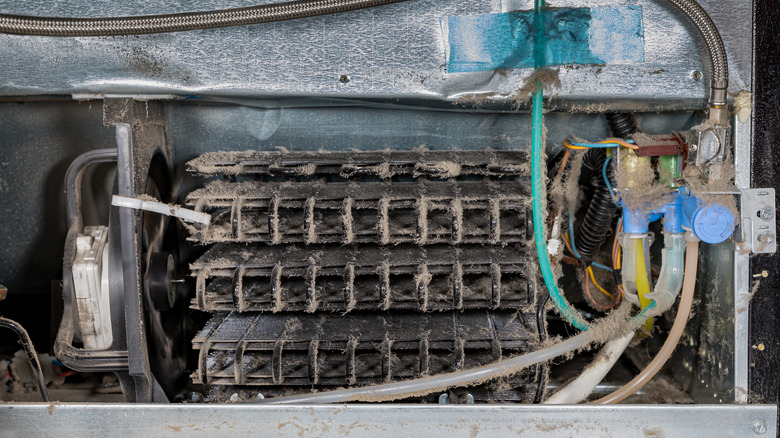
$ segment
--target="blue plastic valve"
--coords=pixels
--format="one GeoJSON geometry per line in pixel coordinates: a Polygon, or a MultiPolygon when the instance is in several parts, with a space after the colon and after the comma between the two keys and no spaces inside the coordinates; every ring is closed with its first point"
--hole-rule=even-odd
{"type": "Polygon", "coordinates": [[[734,216],[730,210],[721,204],[709,203],[704,203],[699,199],[694,196],[683,196],[683,206],[682,225],[693,230],[697,237],[704,242],[712,244],[720,243],[728,239],[732,234],[736,226],[736,222],[734,216]]]}

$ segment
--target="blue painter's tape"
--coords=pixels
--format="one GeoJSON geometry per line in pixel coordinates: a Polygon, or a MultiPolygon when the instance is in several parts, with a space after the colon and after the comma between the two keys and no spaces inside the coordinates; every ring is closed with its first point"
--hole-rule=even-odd
{"type": "MultiPolygon", "coordinates": [[[[543,10],[543,21],[545,30],[544,65],[628,63],[644,62],[641,6],[623,7],[569,8],[543,10]]],[[[535,55],[534,11],[519,11],[507,13],[441,17],[440,22],[444,36],[447,71],[451,73],[534,67],[535,55]]]]}

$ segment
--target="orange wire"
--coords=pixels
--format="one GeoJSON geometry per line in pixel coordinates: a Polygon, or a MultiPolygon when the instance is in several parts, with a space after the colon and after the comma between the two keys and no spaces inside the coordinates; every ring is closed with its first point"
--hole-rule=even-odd
{"type": "Polygon", "coordinates": [[[620,139],[616,139],[612,138],[614,139],[609,139],[602,141],[596,143],[600,144],[615,143],[633,150],[638,150],[639,148],[638,146],[624,141],[620,139]]]}
{"type": "MultiPolygon", "coordinates": [[[[624,141],[619,139],[609,139],[604,141],[595,142],[595,144],[617,144],[624,147],[634,150],[638,150],[639,148],[638,146],[624,141]]],[[[569,149],[578,150],[589,149],[588,147],[575,145],[570,142],[567,139],[562,142],[564,146],[569,149]]]]}
{"type": "Polygon", "coordinates": [[[595,300],[590,291],[590,280],[587,274],[585,276],[585,291],[591,305],[605,311],[610,309],[614,307],[614,304],[609,306],[604,306],[600,304],[595,300]]]}

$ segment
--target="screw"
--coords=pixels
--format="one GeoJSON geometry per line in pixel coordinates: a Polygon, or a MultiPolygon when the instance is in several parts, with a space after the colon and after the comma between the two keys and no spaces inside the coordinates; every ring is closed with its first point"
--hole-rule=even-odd
{"type": "Polygon", "coordinates": [[[770,233],[764,233],[758,236],[758,241],[766,244],[770,244],[774,242],[774,236],[770,233]]]}
{"type": "Polygon", "coordinates": [[[339,81],[342,83],[347,83],[350,81],[350,77],[348,75],[344,74],[339,77],[339,81]]]}
{"type": "Polygon", "coordinates": [[[690,150],[692,151],[696,151],[698,147],[696,144],[691,144],[689,147],[690,150]]]}
{"type": "Polygon", "coordinates": [[[753,426],[753,430],[756,435],[762,435],[766,433],[767,429],[766,424],[764,420],[759,419],[754,422],[753,426]]]}
{"type": "Polygon", "coordinates": [[[773,210],[768,208],[765,208],[761,210],[760,216],[762,220],[768,221],[772,219],[774,215],[774,211],[773,210]]]}
{"type": "Polygon", "coordinates": [[[698,81],[702,79],[703,75],[701,71],[695,70],[691,72],[691,77],[693,80],[698,81]]]}

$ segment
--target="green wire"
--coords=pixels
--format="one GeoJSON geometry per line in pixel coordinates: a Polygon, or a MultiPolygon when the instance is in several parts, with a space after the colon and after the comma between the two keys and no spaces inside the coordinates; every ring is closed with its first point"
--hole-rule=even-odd
{"type": "Polygon", "coordinates": [[[533,97],[532,122],[531,173],[532,183],[532,203],[534,234],[538,259],[542,274],[548,291],[561,316],[575,327],[581,330],[587,330],[590,326],[569,303],[558,288],[551,266],[545,243],[545,223],[541,199],[542,193],[542,177],[541,172],[542,164],[542,108],[543,94],[541,84],[537,83],[537,87],[533,97]]]}
{"type": "MultiPolygon", "coordinates": [[[[542,149],[543,114],[542,110],[543,98],[542,84],[537,79],[532,106],[532,144],[531,149],[532,207],[535,243],[541,271],[548,291],[561,316],[575,327],[581,330],[587,330],[590,326],[575,309],[571,306],[558,288],[551,266],[546,246],[546,240],[545,223],[542,205],[542,149]]],[[[544,67],[545,61],[545,50],[546,46],[543,17],[544,0],[535,0],[535,24],[536,30],[535,53],[535,68],[544,67]]]]}

